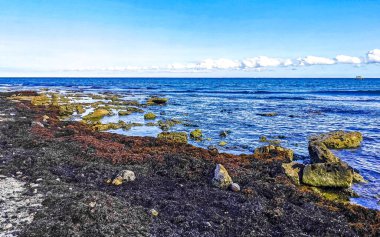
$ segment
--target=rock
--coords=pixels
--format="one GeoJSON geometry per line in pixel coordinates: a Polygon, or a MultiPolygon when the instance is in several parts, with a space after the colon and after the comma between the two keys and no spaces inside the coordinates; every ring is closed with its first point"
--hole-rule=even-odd
{"type": "Polygon", "coordinates": [[[296,162],[292,162],[290,163],[283,163],[282,166],[285,173],[292,181],[294,184],[299,185],[300,185],[301,176],[304,165],[296,162]]]}
{"type": "Polygon", "coordinates": [[[368,181],[364,179],[364,177],[357,172],[354,171],[353,176],[353,182],[356,183],[368,183],[368,181]]]}
{"type": "Polygon", "coordinates": [[[184,132],[163,132],[159,134],[158,135],[158,140],[162,140],[166,142],[182,143],[186,143],[188,142],[187,138],[187,134],[184,132]]]}
{"type": "Polygon", "coordinates": [[[259,141],[262,142],[267,142],[268,140],[266,136],[260,136],[260,137],[259,141]]]}
{"type": "Polygon", "coordinates": [[[233,183],[230,185],[230,189],[235,192],[240,192],[241,189],[240,188],[239,184],[235,183],[233,183]]]}
{"type": "Polygon", "coordinates": [[[150,112],[148,113],[147,113],[144,115],[144,119],[147,120],[153,120],[157,117],[156,116],[154,113],[150,112]]]}
{"type": "Polygon", "coordinates": [[[309,185],[319,187],[328,187],[343,188],[347,188],[351,186],[353,181],[353,170],[348,166],[341,163],[317,163],[315,164],[310,164],[305,166],[303,171],[302,182],[309,185]]]}
{"type": "Polygon", "coordinates": [[[119,172],[117,176],[122,178],[123,181],[127,181],[128,182],[133,181],[137,178],[136,177],[133,171],[129,170],[123,170],[119,172]]]}
{"type": "Polygon", "coordinates": [[[51,118],[49,116],[45,115],[41,118],[43,119],[43,123],[44,121],[45,123],[49,121],[48,120],[51,118]]]}
{"type": "Polygon", "coordinates": [[[356,148],[360,146],[363,139],[362,133],[358,132],[357,132],[335,131],[311,137],[310,140],[313,141],[317,140],[324,143],[325,144],[327,148],[334,149],[339,149],[356,148]]]}
{"type": "Polygon", "coordinates": [[[96,206],[96,202],[94,201],[95,202],[90,202],[89,205],[92,209],[93,208],[96,206]]]}
{"type": "Polygon", "coordinates": [[[312,163],[327,163],[325,162],[333,163],[338,162],[341,160],[331,152],[326,146],[323,142],[316,140],[318,141],[309,141],[308,149],[309,151],[309,155],[312,163]]]}
{"type": "Polygon", "coordinates": [[[4,230],[8,230],[12,228],[13,226],[13,224],[9,223],[7,224],[3,227],[4,230]]]}
{"type": "Polygon", "coordinates": [[[149,211],[150,213],[153,217],[157,217],[159,214],[159,212],[157,210],[153,209],[152,209],[149,211]]]}
{"type": "Polygon", "coordinates": [[[119,116],[125,116],[129,115],[133,113],[132,111],[124,110],[120,111],[118,113],[119,116]]]}
{"type": "Polygon", "coordinates": [[[227,144],[227,142],[223,141],[222,140],[219,144],[219,146],[226,146],[227,144]]]}
{"type": "Polygon", "coordinates": [[[219,135],[221,137],[226,137],[232,132],[229,130],[224,130],[220,132],[219,135]]]}
{"type": "Polygon", "coordinates": [[[40,122],[36,121],[32,121],[32,126],[38,126],[43,128],[45,126],[40,122]]]}
{"type": "Polygon", "coordinates": [[[222,189],[227,189],[232,183],[232,179],[229,175],[227,171],[223,165],[219,164],[218,163],[214,171],[214,176],[212,180],[212,183],[213,185],[222,189]]]}
{"type": "Polygon", "coordinates": [[[162,120],[158,121],[158,126],[159,126],[161,130],[166,131],[167,131],[172,127],[174,126],[183,123],[179,120],[175,119],[169,119],[167,120],[162,120]]]}
{"type": "Polygon", "coordinates": [[[88,115],[84,116],[83,118],[86,120],[99,120],[103,117],[108,115],[111,113],[108,110],[104,109],[96,109],[96,110],[88,115]]]}
{"type": "Polygon", "coordinates": [[[190,133],[190,137],[195,140],[201,140],[202,138],[202,131],[200,129],[196,129],[194,130],[190,133]]]}
{"type": "Polygon", "coordinates": [[[123,182],[123,181],[122,177],[116,177],[112,182],[112,184],[116,186],[120,186],[123,182]]]}
{"type": "Polygon", "coordinates": [[[168,99],[166,98],[154,97],[152,97],[148,99],[147,104],[148,105],[162,105],[167,103],[168,99]]]}
{"type": "Polygon", "coordinates": [[[268,112],[266,113],[258,113],[256,114],[260,116],[271,117],[276,116],[279,114],[275,112],[268,112]]]}
{"type": "Polygon", "coordinates": [[[273,158],[279,156],[284,156],[285,160],[289,162],[293,160],[294,153],[293,150],[281,147],[282,146],[267,145],[269,146],[265,146],[261,147],[255,149],[254,154],[262,156],[268,156],[268,158],[273,158]]]}
{"type": "Polygon", "coordinates": [[[216,156],[214,155],[218,155],[219,151],[218,151],[217,147],[216,147],[212,145],[211,145],[207,147],[211,155],[216,156]]]}

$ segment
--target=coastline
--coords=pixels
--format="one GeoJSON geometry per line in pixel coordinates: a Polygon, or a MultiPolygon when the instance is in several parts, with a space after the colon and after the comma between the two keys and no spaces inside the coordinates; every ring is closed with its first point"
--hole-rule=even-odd
{"type": "Polygon", "coordinates": [[[9,177],[15,177],[25,182],[30,196],[36,195],[34,190],[43,195],[42,207],[36,207],[34,220],[28,225],[19,230],[22,236],[44,236],[96,234],[117,236],[121,235],[146,236],[184,235],[203,236],[296,235],[337,235],[354,236],[359,235],[374,236],[379,235],[380,219],[380,212],[351,204],[328,201],[308,190],[297,187],[288,179],[281,167],[283,156],[261,159],[252,155],[235,155],[223,153],[214,154],[210,151],[187,144],[174,144],[147,137],[129,137],[108,133],[99,133],[78,122],[67,122],[58,120],[58,110],[32,106],[29,102],[12,102],[4,98],[12,94],[1,93],[0,97],[3,117],[0,123],[1,129],[2,166],[0,174],[9,177]],[[223,164],[233,179],[243,187],[240,193],[216,188],[211,185],[212,174],[216,164],[223,164]],[[106,180],[112,178],[123,169],[134,170],[137,180],[117,186],[107,184],[106,180]],[[153,208],[160,213],[155,217],[148,212],[153,208]],[[48,116],[50,120],[44,121],[43,116],[48,116]]]}

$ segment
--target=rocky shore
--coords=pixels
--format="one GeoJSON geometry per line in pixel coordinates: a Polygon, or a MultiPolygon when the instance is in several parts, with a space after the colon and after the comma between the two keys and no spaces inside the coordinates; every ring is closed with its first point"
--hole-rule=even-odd
{"type": "MultiPolygon", "coordinates": [[[[237,156],[218,152],[217,148],[203,149],[187,144],[188,134],[164,132],[182,121],[162,121],[151,125],[162,127],[163,132],[157,138],[143,137],[129,137],[99,131],[115,128],[128,129],[139,124],[116,123],[102,124],[98,118],[117,112],[126,115],[132,113],[143,113],[146,106],[160,106],[169,102],[164,98],[152,97],[144,104],[139,104],[134,101],[121,101],[116,95],[102,95],[100,99],[106,99],[107,103],[73,103],[58,95],[45,96],[30,92],[0,94],[0,184],[2,188],[0,204],[1,213],[0,236],[380,236],[380,212],[353,205],[345,201],[347,190],[353,182],[363,181],[358,173],[333,154],[330,149],[343,149],[360,145],[361,135],[354,133],[337,132],[310,138],[309,149],[312,163],[306,165],[293,162],[293,151],[272,144],[257,149],[254,154],[237,156]],[[84,116],[84,121],[64,121],[67,117],[77,114],[84,114],[88,106],[93,109],[84,116]]],[[[194,130],[189,139],[204,139],[200,130],[194,130]]],[[[145,119],[150,120],[155,115],[146,113],[145,119]]]]}

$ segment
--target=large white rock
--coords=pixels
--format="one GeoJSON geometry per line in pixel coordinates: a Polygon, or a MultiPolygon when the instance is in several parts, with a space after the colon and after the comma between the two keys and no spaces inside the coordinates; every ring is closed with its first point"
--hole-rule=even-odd
{"type": "Polygon", "coordinates": [[[212,180],[212,184],[217,187],[224,189],[227,189],[233,183],[232,179],[229,175],[227,171],[223,165],[219,164],[217,164],[217,165],[214,172],[214,176],[212,180]]]}

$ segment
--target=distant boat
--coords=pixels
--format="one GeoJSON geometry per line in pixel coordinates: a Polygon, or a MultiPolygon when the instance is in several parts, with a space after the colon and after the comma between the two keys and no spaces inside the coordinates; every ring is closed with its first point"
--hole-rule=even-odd
{"type": "Polygon", "coordinates": [[[362,76],[356,76],[356,80],[364,80],[364,77],[362,76]]]}

